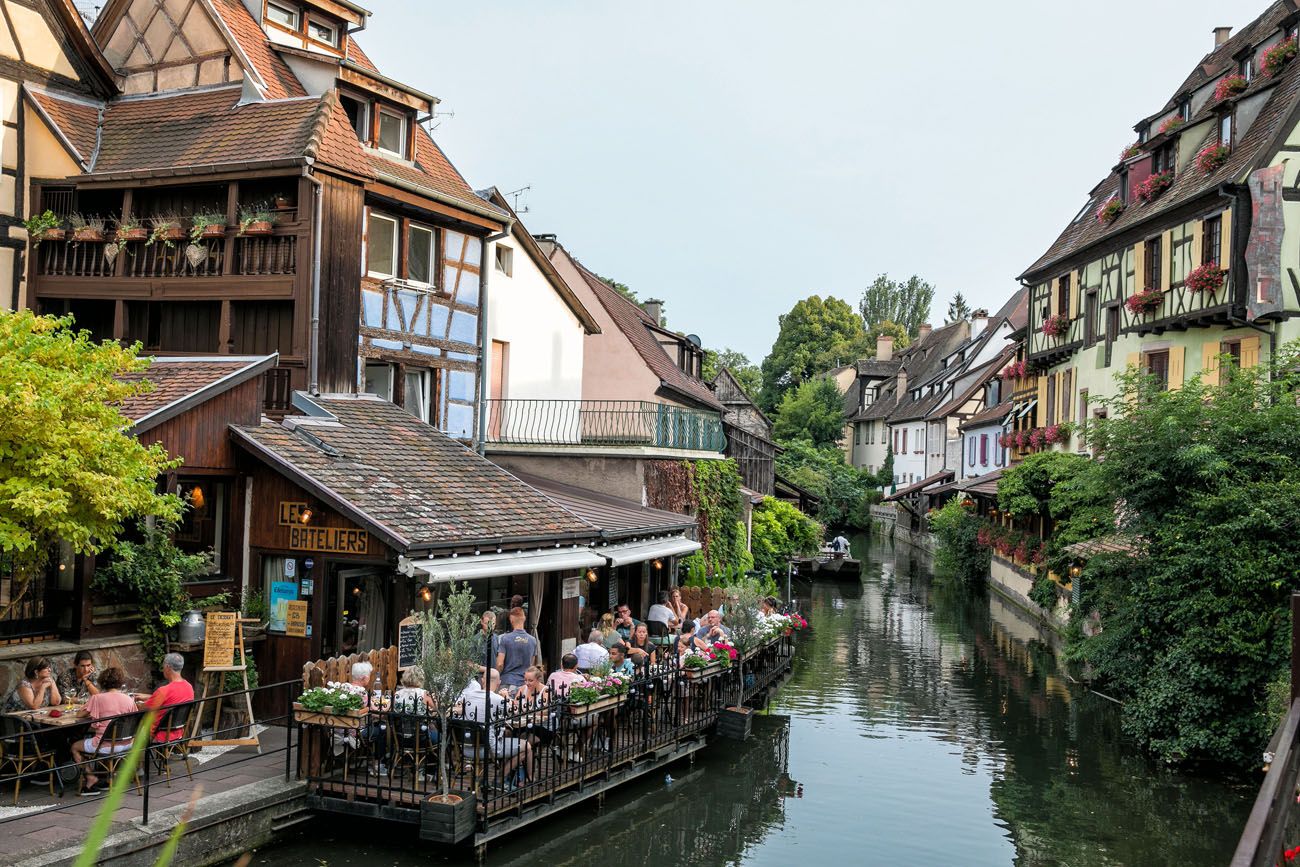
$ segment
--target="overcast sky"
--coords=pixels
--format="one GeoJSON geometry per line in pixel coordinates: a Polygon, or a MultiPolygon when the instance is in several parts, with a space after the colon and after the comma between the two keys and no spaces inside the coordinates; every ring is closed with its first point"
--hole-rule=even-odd
{"type": "Polygon", "coordinates": [[[374,16],[359,41],[384,72],[442,99],[435,137],[474,187],[532,188],[519,199],[529,231],[554,233],[587,267],[665,301],[670,328],[699,334],[709,348],[734,347],[759,362],[777,335],[777,316],[811,293],[841,297],[853,304],[877,274],[920,275],[938,287],[932,317],[939,324],[954,291],[994,310],[1016,289],[1015,277],[1044,251],[1131,140],[1133,123],[1158,109],[1212,45],[1215,25],[1242,27],[1268,6],[1264,0],[1095,0],[1072,4],[1042,0],[805,2],[746,0],[647,3],[516,0],[464,3],[367,0],[374,16]]]}

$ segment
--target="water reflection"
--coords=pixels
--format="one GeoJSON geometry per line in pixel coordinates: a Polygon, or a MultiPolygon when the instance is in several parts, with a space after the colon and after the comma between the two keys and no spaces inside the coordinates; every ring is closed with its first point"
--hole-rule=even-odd
{"type": "MultiPolygon", "coordinates": [[[[1068,682],[1032,624],[994,598],[976,598],[931,578],[928,558],[912,548],[854,540],[854,552],[864,563],[862,583],[821,583],[801,588],[814,627],[800,642],[794,673],[746,745],[717,741],[693,765],[676,765],[671,784],[661,776],[625,784],[599,808],[585,805],[541,822],[489,849],[488,862],[495,865],[616,863],[623,865],[885,865],[930,864],[1125,867],[1226,863],[1253,794],[1244,785],[1165,772],[1123,746],[1115,705],[1068,682]]],[[[418,843],[411,827],[342,824],[333,818],[309,824],[296,840],[257,856],[261,863],[296,865],[475,863],[467,854],[450,856],[418,843]]]]}

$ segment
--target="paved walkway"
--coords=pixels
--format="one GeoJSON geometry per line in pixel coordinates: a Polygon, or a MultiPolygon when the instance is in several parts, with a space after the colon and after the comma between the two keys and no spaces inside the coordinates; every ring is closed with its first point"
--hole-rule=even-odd
{"type": "MultiPolygon", "coordinates": [[[[252,747],[206,747],[192,755],[193,782],[186,777],[182,761],[173,761],[171,787],[164,778],[152,777],[149,794],[150,831],[155,824],[170,826],[171,820],[164,811],[187,803],[195,788],[202,785],[204,798],[270,779],[283,778],[285,763],[285,729],[278,727],[261,729],[262,756],[252,747]]],[[[105,800],[104,796],[80,797],[71,786],[64,798],[50,797],[48,787],[28,784],[21,790],[17,807],[13,806],[13,786],[0,788],[0,838],[4,839],[6,864],[21,861],[44,852],[80,844],[105,800]]],[[[113,831],[141,827],[145,799],[133,789],[128,790],[114,819],[113,831]]]]}

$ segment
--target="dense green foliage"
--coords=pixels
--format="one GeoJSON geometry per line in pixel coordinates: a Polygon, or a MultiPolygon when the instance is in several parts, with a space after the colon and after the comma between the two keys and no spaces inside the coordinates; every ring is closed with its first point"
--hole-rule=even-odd
{"type": "Polygon", "coordinates": [[[111,602],[137,604],[141,615],[138,628],[145,657],[155,665],[161,665],[162,656],[166,653],[166,630],[179,622],[180,617],[190,606],[190,599],[183,586],[185,582],[206,573],[209,559],[201,554],[187,554],[172,542],[176,524],[169,522],[160,522],[151,528],[142,525],[140,529],[141,541],[123,540],[114,545],[112,561],[96,570],[91,589],[101,593],[111,602]]]}
{"type": "Polygon", "coordinates": [[[800,512],[795,506],[772,497],[766,497],[754,508],[751,520],[751,547],[755,569],[769,574],[773,572],[784,573],[790,559],[797,556],[812,556],[818,552],[822,538],[822,528],[816,521],[800,512]]]}
{"type": "Polygon", "coordinates": [[[870,529],[870,504],[880,501],[882,495],[877,488],[876,477],[850,465],[841,449],[834,446],[817,447],[807,440],[796,440],[782,443],[786,450],[776,458],[777,472],[785,478],[818,496],[821,501],[817,518],[830,529],[870,529]]]}
{"type": "Polygon", "coordinates": [[[96,553],[114,541],[128,520],[143,515],[178,516],[181,502],[175,497],[156,493],[156,480],[162,472],[177,465],[158,444],[148,448],[125,432],[128,424],[115,404],[150,387],[144,382],[125,383],[116,376],[148,366],[135,356],[138,347],[124,348],[113,342],[95,343],[88,332],[73,332],[71,318],[37,317],[27,310],[15,312],[0,311],[0,443],[0,568],[14,574],[14,585],[0,609],[0,615],[22,600],[29,577],[44,568],[51,550],[61,541],[80,554],[96,553]]]}
{"type": "Polygon", "coordinates": [[[721,461],[699,461],[690,463],[691,483],[702,549],[683,560],[681,564],[691,576],[705,583],[719,583],[726,577],[740,575],[753,568],[753,558],[747,547],[747,533],[743,518],[742,480],[734,460],[728,459],[721,461]]]}
{"type": "Polygon", "coordinates": [[[787,392],[801,383],[839,365],[852,363],[874,352],[874,344],[868,346],[866,332],[861,319],[848,304],[838,298],[813,296],[797,302],[789,312],[779,317],[779,332],[770,352],[761,364],[762,390],[759,403],[764,411],[775,411],[787,392]]]}
{"type": "Polygon", "coordinates": [[[1136,541],[1140,555],[1096,557],[1087,564],[1080,579],[1081,600],[1073,622],[1101,623],[1102,631],[1089,637],[1077,628],[1068,647],[1073,658],[1088,663],[1098,678],[1124,701],[1124,728],[1164,761],[1208,761],[1253,766],[1270,735],[1267,690],[1289,658],[1289,629],[1286,605],[1300,569],[1300,410],[1296,403],[1295,352],[1289,348],[1273,383],[1261,368],[1225,374],[1223,386],[1206,387],[1195,381],[1168,392],[1131,372],[1124,377],[1124,394],[1111,402],[1114,417],[1097,425],[1092,439],[1104,459],[1095,463],[1078,487],[1106,493],[1117,508],[1119,529],[1136,541]]]}
{"type": "Polygon", "coordinates": [[[706,350],[702,363],[702,379],[711,383],[723,369],[729,370],[747,396],[752,400],[757,401],[762,387],[762,374],[758,367],[752,363],[745,353],[728,348],[720,350],[706,350]]]}
{"type": "Polygon", "coordinates": [[[929,525],[938,542],[935,557],[938,568],[963,584],[972,587],[981,587],[988,575],[990,556],[988,549],[978,544],[978,535],[983,522],[975,514],[973,509],[963,505],[963,501],[953,497],[943,507],[929,514],[929,525]]]}
{"type": "Polygon", "coordinates": [[[789,442],[795,440],[809,440],[817,447],[835,446],[842,438],[844,426],[843,398],[834,381],[828,377],[819,377],[805,382],[787,392],[781,403],[773,427],[774,435],[778,442],[789,442]]]}
{"type": "Polygon", "coordinates": [[[913,340],[918,335],[920,325],[928,321],[935,288],[915,275],[904,281],[894,281],[886,274],[880,274],[864,292],[859,304],[861,318],[868,330],[879,323],[887,321],[901,325],[913,340]]]}
{"type": "Polygon", "coordinates": [[[967,319],[971,316],[972,310],[961,292],[957,292],[951,300],[948,307],[945,319],[945,324],[949,324],[967,319]]]}
{"type": "Polygon", "coordinates": [[[1110,532],[1114,525],[1114,499],[1099,483],[1095,462],[1076,453],[1048,451],[1030,455],[1020,463],[1005,470],[998,484],[998,503],[1001,510],[1016,519],[1041,518],[1049,532],[1044,553],[1050,567],[1059,573],[1069,567],[1062,554],[1063,547],[1110,532]]]}
{"type": "Polygon", "coordinates": [[[877,344],[877,337],[882,336],[890,336],[894,338],[893,349],[896,352],[909,346],[912,339],[904,326],[889,320],[885,320],[868,326],[867,335],[867,342],[869,349],[869,355],[874,357],[877,344]]]}

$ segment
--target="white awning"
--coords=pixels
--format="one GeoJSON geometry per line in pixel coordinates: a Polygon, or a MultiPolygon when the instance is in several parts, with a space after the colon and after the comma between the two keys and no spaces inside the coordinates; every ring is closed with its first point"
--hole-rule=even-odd
{"type": "Polygon", "coordinates": [[[576,547],[475,555],[469,554],[450,557],[419,559],[399,558],[399,572],[432,583],[458,581],[556,571],[572,571],[605,565],[605,558],[594,553],[589,547],[576,547]]]}
{"type": "Polygon", "coordinates": [[[1022,418],[1035,408],[1037,404],[1037,398],[1028,401],[1016,416],[1018,418],[1022,418]]]}
{"type": "Polygon", "coordinates": [[[596,553],[607,559],[610,565],[615,567],[633,563],[643,562],[659,558],[690,553],[700,549],[702,544],[679,535],[651,540],[610,545],[594,549],[596,553]]]}

